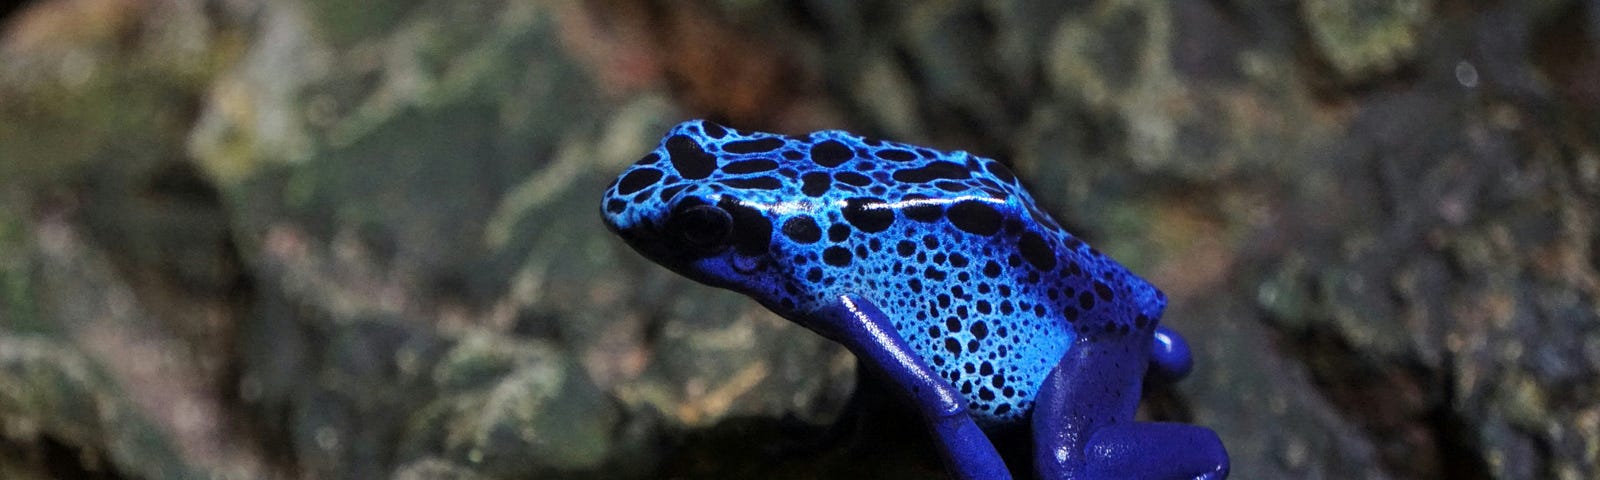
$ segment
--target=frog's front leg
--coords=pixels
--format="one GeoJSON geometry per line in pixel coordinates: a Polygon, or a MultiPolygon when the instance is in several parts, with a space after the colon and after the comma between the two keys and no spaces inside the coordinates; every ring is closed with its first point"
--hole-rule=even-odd
{"type": "Polygon", "coordinates": [[[931,430],[949,469],[955,477],[965,479],[1007,479],[1012,478],[1000,456],[984,433],[967,413],[965,396],[929,368],[906,344],[893,327],[892,322],[870,301],[854,295],[841,295],[824,307],[808,326],[825,336],[844,345],[868,366],[880,372],[891,384],[891,388],[913,401],[931,430]]]}
{"type": "Polygon", "coordinates": [[[1145,350],[1131,346],[1136,340],[1121,341],[1085,335],[1078,338],[1068,352],[1047,377],[1036,398],[1032,425],[1035,442],[1035,466],[1041,478],[1078,480],[1180,478],[1218,480],[1226,478],[1229,467],[1228,458],[1220,439],[1210,429],[1184,424],[1134,421],[1143,375],[1145,350]]]}

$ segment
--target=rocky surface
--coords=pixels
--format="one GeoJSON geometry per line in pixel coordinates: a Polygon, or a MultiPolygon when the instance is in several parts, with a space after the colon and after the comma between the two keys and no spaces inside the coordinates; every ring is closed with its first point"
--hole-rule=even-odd
{"type": "Polygon", "coordinates": [[[880,404],[828,431],[855,387],[854,361],[840,349],[734,295],[690,283],[642,260],[606,233],[596,217],[598,191],[677,120],[704,116],[745,128],[796,133],[832,127],[992,156],[1011,164],[1067,226],[1164,288],[1174,300],[1165,320],[1190,338],[1200,358],[1189,380],[1151,387],[1144,415],[1212,426],[1230,448],[1236,478],[1594,478],[1600,470],[1600,79],[1600,3],[1569,0],[1527,2],[999,1],[585,2],[38,0],[0,11],[0,470],[4,478],[827,478],[924,478],[940,469],[921,432],[880,404]]]}

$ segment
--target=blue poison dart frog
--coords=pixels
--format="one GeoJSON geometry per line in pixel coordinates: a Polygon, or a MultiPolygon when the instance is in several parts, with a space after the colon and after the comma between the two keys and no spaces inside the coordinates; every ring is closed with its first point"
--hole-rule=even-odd
{"type": "Polygon", "coordinates": [[[696,281],[746,294],[780,315],[845,346],[916,408],[932,433],[952,475],[965,479],[1011,478],[984,429],[1025,422],[1032,431],[1036,474],[1048,479],[1226,478],[1229,463],[1223,445],[1213,431],[1193,425],[1134,421],[1146,370],[1167,378],[1181,378],[1193,364],[1186,344],[1176,333],[1157,324],[1166,304],[1164,293],[1066,231],[1037,206],[1012,173],[998,162],[963,152],[943,152],[907,144],[866,139],[841,131],[820,131],[801,137],[735,130],[705,121],[689,121],[672,128],[657,148],[628,169],[606,190],[601,211],[606,225],[643,256],[696,281]]]}

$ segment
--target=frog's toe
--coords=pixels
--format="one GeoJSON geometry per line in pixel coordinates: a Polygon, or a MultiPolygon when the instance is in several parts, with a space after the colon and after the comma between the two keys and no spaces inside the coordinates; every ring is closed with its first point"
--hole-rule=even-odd
{"type": "Polygon", "coordinates": [[[1153,343],[1151,351],[1151,367],[1152,372],[1164,379],[1171,381],[1182,379],[1192,370],[1193,364],[1192,354],[1188,345],[1180,334],[1162,325],[1153,335],[1153,343]]]}

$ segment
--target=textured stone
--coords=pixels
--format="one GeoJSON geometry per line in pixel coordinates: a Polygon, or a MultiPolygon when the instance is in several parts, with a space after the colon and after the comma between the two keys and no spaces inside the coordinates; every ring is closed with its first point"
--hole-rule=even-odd
{"type": "Polygon", "coordinates": [[[1590,478],[1600,474],[1600,382],[1600,233],[1592,214],[1600,205],[1600,59],[1594,2],[1093,1],[804,2],[450,2],[437,0],[228,2],[35,0],[0,24],[0,318],[0,406],[8,425],[0,452],[0,477],[50,478],[94,471],[156,479],[175,471],[234,477],[573,478],[925,478],[940,470],[915,419],[897,416],[891,399],[863,399],[868,419],[825,433],[856,383],[852,359],[839,348],[735,295],[692,284],[635,256],[600,227],[594,203],[609,180],[685,116],[792,133],[834,127],[996,157],[1009,164],[1066,226],[1160,285],[1173,299],[1164,322],[1187,334],[1199,357],[1191,379],[1150,388],[1145,416],[1206,424],[1224,437],[1238,478],[1590,478]]]}
{"type": "Polygon", "coordinates": [[[1335,0],[1305,0],[1300,3],[1301,17],[1322,59],[1328,63],[1341,80],[1352,82],[1363,82],[1393,71],[1414,58],[1420,42],[1419,30],[1431,15],[1431,6],[1423,0],[1406,0],[1394,1],[1372,0],[1345,1],[1335,0]]]}
{"type": "Polygon", "coordinates": [[[124,475],[155,479],[190,478],[197,473],[184,463],[162,432],[142,418],[139,408],[126,399],[110,377],[99,370],[94,360],[69,344],[41,337],[0,335],[0,419],[0,441],[7,445],[0,459],[0,471],[8,478],[42,478],[83,475],[124,475]]]}

